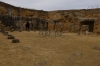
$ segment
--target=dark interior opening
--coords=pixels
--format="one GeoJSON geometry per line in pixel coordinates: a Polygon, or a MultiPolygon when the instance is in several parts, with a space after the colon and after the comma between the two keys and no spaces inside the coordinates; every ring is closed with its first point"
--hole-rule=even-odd
{"type": "Polygon", "coordinates": [[[89,25],[89,32],[93,32],[94,28],[94,21],[90,21],[86,20],[84,21],[83,22],[82,20],[81,25],[89,25]]]}

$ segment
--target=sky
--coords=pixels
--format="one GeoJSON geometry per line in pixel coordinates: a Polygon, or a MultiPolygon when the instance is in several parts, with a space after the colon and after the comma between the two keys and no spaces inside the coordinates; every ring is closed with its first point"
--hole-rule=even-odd
{"type": "Polygon", "coordinates": [[[65,10],[78,9],[87,9],[96,8],[100,8],[100,0],[0,0],[1,1],[15,6],[19,7],[32,9],[41,10],[48,11],[61,10],[65,10]]]}

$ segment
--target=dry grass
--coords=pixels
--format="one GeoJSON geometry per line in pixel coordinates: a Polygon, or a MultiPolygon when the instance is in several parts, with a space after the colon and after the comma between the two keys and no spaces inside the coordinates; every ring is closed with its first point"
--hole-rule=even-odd
{"type": "Polygon", "coordinates": [[[21,32],[14,31],[16,32],[10,32],[8,33],[12,35],[16,38],[20,40],[20,43],[13,43],[11,42],[12,40],[7,39],[7,36],[4,36],[1,32],[0,35],[0,66],[100,66],[100,50],[96,50],[91,48],[94,46],[100,46],[100,36],[90,35],[82,35],[78,36],[77,34],[73,33],[66,33],[62,35],[64,36],[56,37],[52,37],[54,36],[49,37],[37,34],[39,33],[37,32],[32,32],[34,31],[29,32],[25,31],[21,32]]]}

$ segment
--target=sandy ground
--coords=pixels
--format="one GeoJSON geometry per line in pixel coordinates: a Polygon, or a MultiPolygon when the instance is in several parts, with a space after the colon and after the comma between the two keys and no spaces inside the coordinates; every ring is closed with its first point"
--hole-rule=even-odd
{"type": "Polygon", "coordinates": [[[16,38],[20,40],[20,43],[12,43],[12,41],[11,39],[7,39],[7,36],[4,36],[1,32],[0,35],[0,66],[100,66],[100,50],[97,50],[91,48],[94,46],[100,46],[100,36],[92,35],[80,35],[80,36],[74,33],[64,33],[62,36],[58,37],[51,36],[51,37],[40,35],[39,36],[38,32],[31,31],[29,32],[25,31],[21,32],[16,31],[14,32],[10,32],[8,33],[12,35],[16,38]]]}

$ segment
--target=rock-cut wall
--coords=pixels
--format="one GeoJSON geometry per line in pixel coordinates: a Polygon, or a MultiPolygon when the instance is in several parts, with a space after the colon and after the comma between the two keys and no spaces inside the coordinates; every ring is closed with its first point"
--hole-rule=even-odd
{"type": "Polygon", "coordinates": [[[79,28],[80,22],[81,20],[79,19],[84,18],[82,19],[87,18],[87,19],[92,18],[97,18],[97,19],[94,23],[93,29],[94,27],[93,32],[99,31],[100,29],[99,30],[100,17],[99,19],[100,15],[100,9],[99,8],[91,9],[87,9],[73,10],[64,10],[52,11],[48,11],[38,10],[25,8],[17,7],[14,6],[3,2],[0,2],[0,14],[5,15],[18,16],[32,18],[40,18],[44,19],[57,20],[60,22],[64,23],[63,29],[64,31],[77,32],[78,28],[79,28]],[[95,23],[98,23],[98,25],[95,25],[95,23]],[[99,28],[94,28],[97,27],[99,28]]]}

